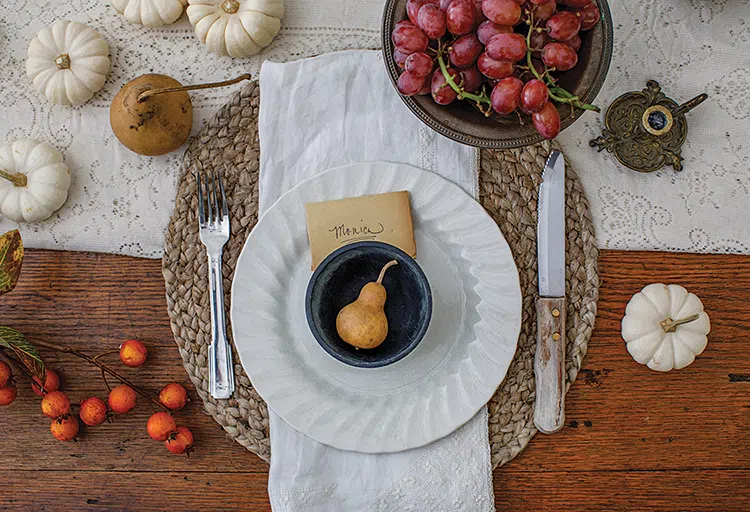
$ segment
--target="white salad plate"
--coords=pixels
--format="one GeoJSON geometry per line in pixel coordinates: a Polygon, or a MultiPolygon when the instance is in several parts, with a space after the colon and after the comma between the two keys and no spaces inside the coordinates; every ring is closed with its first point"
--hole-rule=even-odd
{"type": "Polygon", "coordinates": [[[508,245],[494,221],[476,201],[456,185],[434,173],[403,164],[369,161],[332,169],[303,182],[283,195],[260,219],[249,236],[237,263],[232,288],[231,318],[235,346],[247,375],[268,406],[294,429],[317,441],[339,449],[370,453],[394,452],[419,447],[448,435],[473,417],[489,400],[503,380],[515,353],[521,320],[521,294],[517,269],[508,245]],[[417,260],[429,280],[433,298],[432,320],[423,341],[403,359],[386,367],[365,369],[348,366],[326,353],[313,338],[306,321],[304,297],[312,271],[304,204],[402,190],[409,190],[417,248],[417,260]]]}

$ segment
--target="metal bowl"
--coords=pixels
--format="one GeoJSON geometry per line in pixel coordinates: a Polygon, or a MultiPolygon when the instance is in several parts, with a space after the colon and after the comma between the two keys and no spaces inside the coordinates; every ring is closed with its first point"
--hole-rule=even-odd
{"type": "MultiPolygon", "coordinates": [[[[400,95],[395,88],[400,71],[393,57],[394,46],[391,39],[391,34],[396,23],[407,18],[406,9],[407,0],[386,0],[382,24],[382,44],[384,60],[395,91],[414,114],[429,127],[452,140],[475,147],[503,149],[527,146],[545,140],[536,131],[530,121],[522,126],[515,115],[509,116],[494,115],[486,117],[465,101],[457,101],[447,106],[437,105],[429,95],[408,97],[400,95]]],[[[562,87],[581,98],[584,103],[592,103],[604,82],[609,68],[613,49],[613,29],[610,11],[606,0],[597,0],[601,13],[601,20],[593,30],[581,32],[582,43],[577,66],[572,70],[559,74],[559,82],[562,87]]],[[[567,128],[584,112],[580,109],[573,109],[568,105],[558,105],[561,118],[561,130],[567,128]]]]}

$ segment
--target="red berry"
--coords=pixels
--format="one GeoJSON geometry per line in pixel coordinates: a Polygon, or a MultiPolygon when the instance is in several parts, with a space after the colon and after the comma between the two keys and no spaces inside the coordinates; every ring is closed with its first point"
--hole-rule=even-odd
{"type": "Polygon", "coordinates": [[[108,409],[104,401],[97,397],[94,397],[83,400],[80,405],[79,417],[87,426],[97,426],[101,424],[106,420],[108,409]]]}
{"type": "Polygon", "coordinates": [[[503,78],[493,89],[490,97],[492,109],[501,114],[509,114],[519,107],[521,99],[521,93],[523,86],[523,82],[519,79],[515,77],[503,78]]]}
{"type": "Polygon", "coordinates": [[[454,35],[461,35],[466,34],[472,31],[476,24],[476,8],[473,0],[453,0],[448,7],[446,11],[446,18],[447,30],[454,35]]]}
{"type": "Polygon", "coordinates": [[[535,113],[540,111],[548,101],[549,93],[548,89],[545,83],[537,79],[532,79],[524,85],[521,95],[521,108],[527,113],[535,113]]]}
{"type": "Polygon", "coordinates": [[[446,15],[437,5],[429,3],[431,4],[424,5],[419,11],[417,26],[431,39],[440,39],[446,32],[446,15]]]}
{"type": "Polygon", "coordinates": [[[177,454],[190,453],[193,449],[194,439],[190,430],[186,427],[182,426],[178,426],[175,433],[174,431],[165,442],[166,448],[172,453],[177,454]]]}
{"type": "Polygon", "coordinates": [[[119,353],[121,361],[127,366],[132,367],[138,367],[145,363],[148,353],[147,349],[144,344],[137,340],[126,340],[120,347],[120,351],[119,353]]]}
{"type": "Polygon", "coordinates": [[[578,34],[581,28],[581,22],[580,18],[570,11],[559,11],[547,20],[546,25],[550,37],[557,41],[564,41],[569,39],[578,34]]]}
{"type": "Polygon", "coordinates": [[[185,407],[185,406],[189,400],[186,389],[178,383],[171,383],[162,388],[159,394],[159,400],[163,405],[172,410],[179,410],[185,407]]]}
{"type": "Polygon", "coordinates": [[[45,381],[43,386],[44,390],[44,393],[40,386],[40,382],[38,378],[34,376],[31,386],[33,391],[36,395],[41,397],[44,396],[45,391],[47,393],[54,391],[58,391],[60,387],[60,380],[58,374],[52,370],[45,370],[45,381]]]}
{"type": "Polygon", "coordinates": [[[111,410],[119,414],[124,414],[129,412],[135,407],[137,396],[135,391],[130,387],[123,384],[112,389],[108,397],[108,405],[111,410]]]}
{"type": "Polygon", "coordinates": [[[601,13],[599,8],[596,3],[591,3],[578,10],[574,11],[577,16],[581,19],[581,30],[584,31],[591,30],[599,21],[601,17],[601,13]]]}
{"type": "Polygon", "coordinates": [[[477,36],[482,44],[486,45],[491,38],[498,34],[505,33],[509,33],[513,32],[513,28],[510,26],[498,25],[487,19],[486,21],[482,22],[477,29],[477,36]]]}
{"type": "Polygon", "coordinates": [[[13,384],[4,387],[0,387],[0,406],[5,406],[9,405],[16,399],[17,395],[17,387],[13,384]]]}
{"type": "Polygon", "coordinates": [[[10,366],[6,363],[4,361],[0,361],[0,388],[7,386],[9,384],[12,377],[12,370],[10,366]]]}
{"type": "Polygon", "coordinates": [[[475,33],[469,33],[461,36],[456,39],[449,51],[449,57],[452,65],[458,68],[467,68],[472,66],[483,51],[483,47],[475,33]]]}
{"type": "Polygon", "coordinates": [[[508,61],[498,61],[491,58],[485,52],[480,55],[477,61],[477,66],[480,72],[489,78],[496,79],[502,79],[513,75],[515,68],[515,63],[508,61]]]}
{"type": "Polygon", "coordinates": [[[578,55],[571,47],[562,43],[554,42],[546,45],[543,50],[542,55],[542,60],[547,66],[552,67],[559,71],[566,71],[572,69],[578,63],[578,55]]]}
{"type": "Polygon", "coordinates": [[[516,33],[507,33],[494,36],[486,45],[486,52],[489,57],[495,60],[516,62],[522,59],[526,56],[527,47],[525,38],[521,35],[516,33]]]}
{"type": "Polygon", "coordinates": [[[58,391],[48,392],[42,399],[41,406],[43,414],[50,418],[55,419],[68,414],[70,411],[70,401],[68,397],[64,392],[58,391]]]}
{"type": "Polygon", "coordinates": [[[147,423],[147,432],[152,439],[159,441],[165,441],[173,431],[175,431],[177,427],[176,423],[172,415],[166,412],[157,412],[150,417],[147,423]]]}
{"type": "Polygon", "coordinates": [[[546,139],[553,139],[560,133],[560,118],[559,113],[553,103],[548,101],[540,112],[532,114],[532,121],[536,130],[546,139]]]}
{"type": "Polygon", "coordinates": [[[512,0],[483,0],[482,5],[482,9],[487,19],[499,25],[514,26],[521,20],[522,9],[517,3],[512,0]]]}
{"type": "Polygon", "coordinates": [[[50,429],[54,437],[59,440],[67,442],[73,440],[79,431],[79,424],[77,419],[73,415],[55,419],[51,423],[50,429]]]}
{"type": "Polygon", "coordinates": [[[430,75],[434,67],[432,58],[427,53],[421,52],[410,54],[405,62],[405,70],[419,77],[430,75]]]}

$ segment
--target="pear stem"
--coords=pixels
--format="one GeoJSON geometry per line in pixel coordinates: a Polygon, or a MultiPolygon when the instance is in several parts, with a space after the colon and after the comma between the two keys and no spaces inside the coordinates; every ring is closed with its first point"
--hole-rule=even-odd
{"type": "Polygon", "coordinates": [[[377,280],[377,284],[381,284],[384,277],[386,271],[393,266],[397,265],[399,263],[395,260],[391,260],[393,261],[388,262],[382,269],[377,280]]]}
{"type": "Polygon", "coordinates": [[[144,91],[138,96],[137,101],[142,102],[146,101],[149,97],[156,95],[167,93],[188,91],[229,86],[244,80],[252,80],[252,74],[246,73],[233,79],[224,81],[200,84],[184,86],[152,89],[144,91]]]}

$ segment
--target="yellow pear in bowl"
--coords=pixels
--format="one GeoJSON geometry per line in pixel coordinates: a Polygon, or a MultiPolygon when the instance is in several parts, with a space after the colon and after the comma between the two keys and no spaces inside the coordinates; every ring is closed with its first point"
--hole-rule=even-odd
{"type": "Polygon", "coordinates": [[[340,310],[336,319],[336,329],[343,341],[357,348],[366,349],[373,349],[383,343],[388,333],[388,321],[384,311],[387,293],[382,281],[386,271],[391,267],[398,264],[397,260],[392,260],[385,265],[379,275],[377,281],[368,283],[362,288],[357,299],[340,310]]]}

